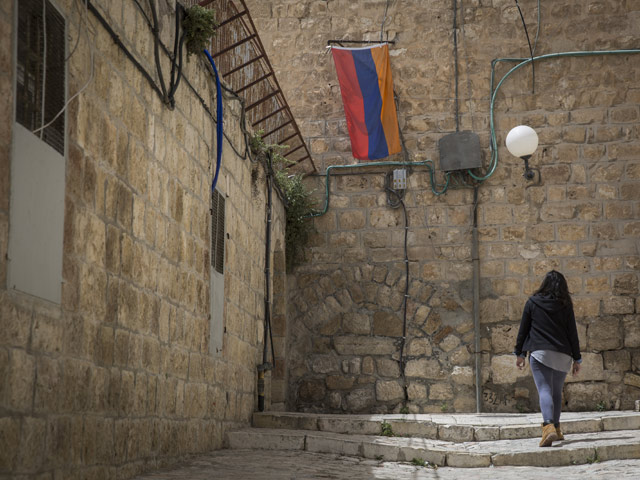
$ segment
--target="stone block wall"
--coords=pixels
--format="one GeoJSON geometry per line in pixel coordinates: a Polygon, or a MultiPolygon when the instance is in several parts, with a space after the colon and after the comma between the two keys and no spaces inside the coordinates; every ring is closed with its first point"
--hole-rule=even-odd
{"type": "MultiPolygon", "coordinates": [[[[564,391],[567,409],[630,408],[640,395],[640,303],[638,286],[640,265],[640,88],[640,54],[552,58],[535,62],[535,85],[529,65],[507,77],[497,94],[493,112],[500,160],[493,175],[479,186],[477,214],[479,232],[481,403],[484,411],[536,411],[538,398],[529,372],[519,373],[512,355],[523,304],[550,268],[565,272],[573,295],[585,367],[579,377],[569,379],[564,391]],[[522,161],[510,156],[503,144],[508,130],[521,123],[535,128],[541,142],[530,163],[540,171],[541,182],[524,180],[522,161]]],[[[306,261],[290,280],[289,408],[338,412],[397,411],[405,404],[399,363],[405,283],[403,210],[388,208],[384,186],[386,169],[373,167],[332,173],[330,206],[326,214],[316,218],[306,261]]],[[[353,163],[335,69],[325,45],[331,39],[376,40],[382,37],[396,42],[390,48],[400,125],[410,160],[432,159],[439,167],[438,139],[456,130],[452,1],[426,0],[353,2],[349,0],[249,2],[254,19],[272,61],[286,93],[322,174],[329,165],[353,163]]],[[[405,352],[408,407],[412,412],[476,411],[472,263],[473,190],[454,177],[447,193],[434,196],[426,167],[412,168],[405,200],[408,217],[409,293],[405,352]]],[[[484,165],[489,165],[491,61],[497,58],[528,57],[529,51],[518,11],[511,0],[457,2],[459,128],[479,134],[484,165]]],[[[540,28],[535,54],[637,48],[640,37],[640,4],[636,1],[543,2],[539,26],[535,0],[520,1],[532,41],[540,28]]],[[[495,85],[516,63],[499,61],[495,67],[495,85]]],[[[324,203],[324,176],[308,179],[318,191],[319,205],[324,203]]],[[[443,185],[443,171],[436,171],[436,182],[443,185]]],[[[387,160],[403,160],[401,154],[387,160]]]]}
{"type": "MultiPolygon", "coordinates": [[[[7,288],[7,243],[11,221],[9,214],[15,63],[14,17],[17,1],[0,2],[0,204],[0,478],[124,479],[180,461],[186,456],[222,447],[226,429],[248,425],[256,405],[257,364],[261,363],[264,319],[266,184],[262,166],[234,154],[245,150],[238,101],[225,97],[225,140],[218,188],[226,197],[226,237],[224,333],[222,354],[216,356],[209,353],[210,188],[215,164],[215,124],[184,79],[177,91],[175,110],[169,110],[91,12],[84,12],[84,2],[62,0],[54,2],[67,20],[70,52],[78,35],[82,38],[67,64],[69,98],[90,78],[93,60],[93,77],[87,88],[66,108],[67,136],[62,302],[58,305],[7,288]]],[[[151,30],[133,1],[91,1],[134,56],[157,83],[151,30]]],[[[274,194],[272,248],[276,275],[272,289],[275,299],[283,297],[284,210],[281,200],[274,194]]],[[[192,57],[185,65],[184,74],[212,110],[215,103],[215,82],[201,58],[192,57]]],[[[162,9],[162,40],[172,45],[172,9],[162,9]]],[[[282,317],[286,306],[281,300],[273,311],[282,317]]],[[[165,76],[170,68],[163,53],[165,76]]]]}

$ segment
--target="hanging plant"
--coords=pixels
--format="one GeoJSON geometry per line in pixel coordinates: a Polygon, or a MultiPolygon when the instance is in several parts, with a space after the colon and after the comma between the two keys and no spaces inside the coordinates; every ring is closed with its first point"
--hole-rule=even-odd
{"type": "Polygon", "coordinates": [[[313,192],[308,189],[303,181],[302,175],[291,173],[288,168],[295,163],[286,159],[281,153],[289,147],[275,144],[266,144],[262,138],[264,132],[260,130],[250,138],[250,149],[261,161],[266,161],[268,151],[270,150],[275,179],[286,200],[286,223],[285,234],[286,256],[286,268],[288,272],[304,259],[304,249],[312,229],[312,222],[308,219],[314,211],[314,203],[312,197],[313,192]]]}
{"type": "Polygon", "coordinates": [[[215,10],[204,8],[198,5],[194,5],[185,10],[185,15],[182,22],[182,26],[184,30],[186,47],[188,57],[192,54],[200,54],[204,49],[208,48],[210,39],[216,34],[217,23],[215,19],[215,10]]]}

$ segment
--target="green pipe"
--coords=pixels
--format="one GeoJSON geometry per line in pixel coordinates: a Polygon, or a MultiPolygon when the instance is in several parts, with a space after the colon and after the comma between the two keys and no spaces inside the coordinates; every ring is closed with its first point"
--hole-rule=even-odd
{"type": "Polygon", "coordinates": [[[491,82],[491,86],[492,92],[490,106],[490,116],[491,146],[492,157],[488,173],[483,176],[479,176],[468,170],[469,175],[477,181],[483,181],[489,178],[494,172],[497,166],[498,160],[498,151],[494,123],[494,107],[497,94],[502,84],[513,72],[534,61],[565,57],[575,57],[604,55],[621,54],[629,54],[640,53],[640,49],[625,49],[623,50],[563,52],[543,55],[537,57],[525,59],[517,58],[499,58],[492,61],[491,82]],[[496,63],[501,61],[510,62],[521,62],[509,70],[501,79],[493,91],[495,68],[496,63]]]}
{"type": "Polygon", "coordinates": [[[385,166],[427,166],[429,170],[431,186],[432,192],[436,195],[440,195],[446,192],[449,185],[450,175],[448,172],[445,173],[446,179],[445,185],[439,191],[435,180],[434,171],[435,169],[431,160],[424,160],[426,161],[406,162],[395,162],[391,161],[373,162],[349,165],[332,165],[327,168],[325,174],[326,178],[325,183],[325,204],[322,211],[313,213],[308,217],[316,217],[324,215],[328,211],[330,200],[330,171],[337,170],[370,167],[385,166]]]}
{"type": "MultiPolygon", "coordinates": [[[[506,79],[517,70],[534,61],[565,57],[575,57],[620,54],[631,54],[640,53],[640,49],[627,49],[623,50],[593,51],[563,52],[543,55],[531,58],[502,58],[494,59],[491,63],[491,73],[490,84],[491,90],[490,113],[490,138],[491,160],[487,173],[483,175],[475,175],[472,170],[467,170],[470,176],[477,181],[485,181],[494,173],[498,163],[498,149],[495,129],[494,114],[494,109],[498,91],[506,79]],[[500,79],[494,91],[495,75],[495,67],[498,62],[520,62],[510,70],[500,79]]],[[[448,189],[450,181],[450,172],[445,172],[446,181],[443,187],[438,186],[434,176],[435,169],[431,160],[414,162],[393,162],[389,161],[364,163],[352,165],[332,165],[326,168],[325,203],[322,211],[313,213],[308,217],[317,217],[323,215],[328,211],[330,200],[330,175],[333,170],[360,168],[371,166],[427,166],[429,170],[430,180],[432,192],[436,195],[442,195],[448,189]]]]}

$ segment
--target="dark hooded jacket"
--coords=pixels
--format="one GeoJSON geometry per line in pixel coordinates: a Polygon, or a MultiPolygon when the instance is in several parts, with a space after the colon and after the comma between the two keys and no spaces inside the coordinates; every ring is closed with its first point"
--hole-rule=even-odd
{"type": "Polygon", "coordinates": [[[550,296],[543,296],[538,294],[529,298],[524,308],[514,353],[519,356],[537,350],[552,350],[570,355],[576,361],[581,359],[580,349],[575,318],[572,305],[564,305],[561,301],[550,296]]]}

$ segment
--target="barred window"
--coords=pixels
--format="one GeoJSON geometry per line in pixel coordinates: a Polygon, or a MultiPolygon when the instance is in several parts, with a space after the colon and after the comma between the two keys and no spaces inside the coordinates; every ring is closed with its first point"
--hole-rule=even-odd
{"type": "Polygon", "coordinates": [[[225,236],[225,197],[216,190],[212,194],[211,223],[211,266],[220,274],[224,274],[224,258],[225,236]]]}
{"type": "MultiPolygon", "coordinates": [[[[63,109],[65,101],[65,20],[48,0],[19,0],[18,5],[18,37],[16,121],[32,132],[49,123],[63,109]]],[[[64,154],[65,115],[62,115],[36,135],[60,153],[64,154]]]]}

